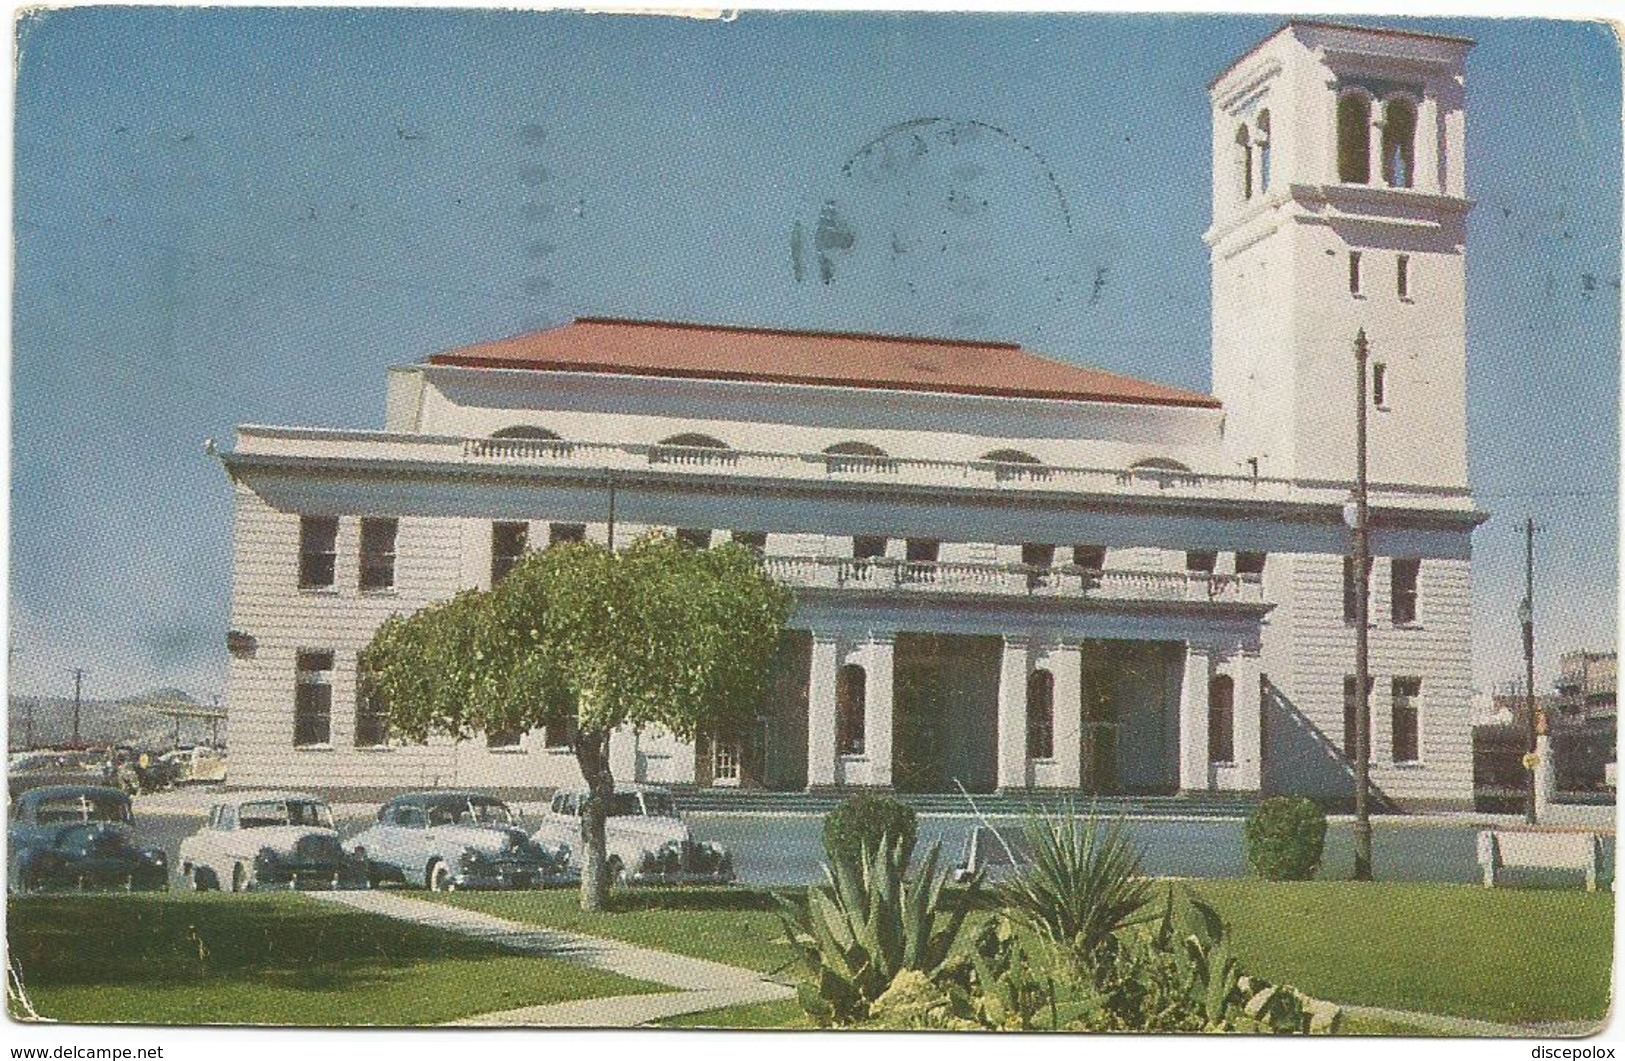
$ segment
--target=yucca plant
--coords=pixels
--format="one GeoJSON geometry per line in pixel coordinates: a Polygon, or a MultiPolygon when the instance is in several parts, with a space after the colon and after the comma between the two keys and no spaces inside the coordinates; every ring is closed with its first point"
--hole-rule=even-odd
{"type": "Polygon", "coordinates": [[[934,844],[914,882],[905,881],[909,858],[903,838],[884,837],[872,853],[865,844],[856,865],[838,859],[824,866],[825,885],[809,887],[805,911],[782,900],[780,917],[812,979],[800,987],[799,996],[806,1012],[822,1025],[855,1023],[867,1018],[871,1004],[883,994],[901,971],[914,970],[933,978],[946,960],[980,885],[979,875],[950,910],[942,897],[949,874],[936,872],[940,846],[934,844]]]}
{"type": "Polygon", "coordinates": [[[1029,815],[1025,830],[1032,860],[999,889],[1006,909],[1054,945],[1068,950],[1084,968],[1093,968],[1123,929],[1153,919],[1148,907],[1152,896],[1152,882],[1141,872],[1139,853],[1116,821],[1103,827],[1092,813],[1080,818],[1068,804],[1058,815],[1029,815]]]}

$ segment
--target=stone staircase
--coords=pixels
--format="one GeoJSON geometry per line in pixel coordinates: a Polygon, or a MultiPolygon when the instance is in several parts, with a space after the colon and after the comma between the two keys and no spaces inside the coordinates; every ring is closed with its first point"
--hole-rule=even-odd
{"type": "MultiPolygon", "coordinates": [[[[1038,793],[982,793],[968,798],[956,793],[891,793],[892,797],[911,805],[920,815],[971,814],[973,810],[987,816],[1021,815],[1033,809],[1053,813],[1068,802],[1077,812],[1092,809],[1100,816],[1235,818],[1246,816],[1261,799],[1255,794],[1209,793],[1185,795],[1090,796],[1086,794],[1038,793]]],[[[684,813],[798,814],[821,815],[826,813],[852,794],[843,792],[783,792],[685,786],[672,786],[684,813]]]]}

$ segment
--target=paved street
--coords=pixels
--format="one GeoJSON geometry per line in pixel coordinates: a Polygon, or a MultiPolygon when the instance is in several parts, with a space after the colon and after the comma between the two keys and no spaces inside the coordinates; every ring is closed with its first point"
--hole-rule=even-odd
{"type": "MultiPolygon", "coordinates": [[[[732,849],[741,883],[759,886],[796,886],[821,879],[821,817],[808,815],[698,813],[685,815],[698,838],[720,841],[732,849]]],[[[1375,850],[1378,875],[1384,879],[1472,884],[1481,879],[1476,859],[1476,835],[1487,821],[1504,825],[1513,820],[1504,816],[1452,815],[1378,818],[1375,824],[1375,850]]],[[[1126,827],[1142,851],[1142,867],[1154,876],[1233,878],[1246,876],[1242,821],[1227,819],[1186,820],[1159,818],[1126,822],[1126,827]]],[[[142,842],[165,848],[173,860],[181,839],[201,825],[212,796],[206,789],[187,789],[138,799],[134,808],[142,842]]],[[[921,815],[919,827],[919,851],[940,840],[944,864],[957,864],[974,819],[965,816],[921,815]]],[[[1346,879],[1352,871],[1352,826],[1345,816],[1331,821],[1321,878],[1346,879]]],[[[341,836],[352,837],[372,821],[377,807],[369,804],[338,804],[333,808],[341,836]]],[[[1611,880],[1615,839],[1609,834],[1604,840],[1605,880],[1611,880]]],[[[1020,832],[1020,818],[993,818],[996,827],[1020,832]]],[[[538,807],[520,804],[527,822],[536,823],[538,807]]]]}

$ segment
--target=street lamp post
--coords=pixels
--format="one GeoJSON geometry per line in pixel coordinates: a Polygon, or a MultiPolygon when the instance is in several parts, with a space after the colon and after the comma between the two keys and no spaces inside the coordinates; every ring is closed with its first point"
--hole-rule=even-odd
{"type": "MultiPolygon", "coordinates": [[[[1531,518],[1526,520],[1526,593],[1518,608],[1518,616],[1521,627],[1525,669],[1525,698],[1527,750],[1531,757],[1535,756],[1538,745],[1538,734],[1534,690],[1533,555],[1534,524],[1531,518]]],[[[1538,766],[1532,766],[1526,771],[1525,786],[1525,817],[1528,824],[1536,823],[1536,773],[1538,766]]]]}
{"type": "Polygon", "coordinates": [[[1358,331],[1355,342],[1357,372],[1356,465],[1353,511],[1353,562],[1357,584],[1355,615],[1356,635],[1356,677],[1354,869],[1354,880],[1367,881],[1372,879],[1372,836],[1369,807],[1370,711],[1369,647],[1368,626],[1370,551],[1368,517],[1366,377],[1369,353],[1367,338],[1363,328],[1358,331]]]}

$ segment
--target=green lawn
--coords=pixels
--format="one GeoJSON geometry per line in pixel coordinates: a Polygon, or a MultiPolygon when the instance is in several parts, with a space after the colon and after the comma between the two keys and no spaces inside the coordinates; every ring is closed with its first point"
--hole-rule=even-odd
{"type": "MultiPolygon", "coordinates": [[[[792,976],[799,971],[776,912],[778,908],[770,892],[747,889],[714,887],[629,889],[612,893],[608,911],[591,915],[580,910],[578,890],[513,893],[414,893],[415,898],[436,899],[509,919],[563,930],[601,936],[768,973],[783,971],[792,976]]],[[[805,889],[794,889],[785,894],[805,896],[805,889]]]]}
{"type": "Polygon", "coordinates": [[[1287,982],[1312,995],[1343,1003],[1463,1016],[1504,1023],[1600,1019],[1606,1014],[1610,995],[1615,896],[1605,892],[1491,889],[1455,885],[1333,882],[1273,883],[1241,880],[1192,882],[1193,889],[1213,903],[1233,926],[1243,967],[1277,982],[1287,982]]]}
{"type": "Polygon", "coordinates": [[[504,955],[492,945],[292,895],[216,895],[23,897],[8,901],[8,942],[30,1000],[40,1016],[78,1023],[349,1025],[436,1024],[482,1012],[567,1000],[661,990],[656,986],[552,959],[504,955]]]}
{"type": "MultiPolygon", "coordinates": [[[[1447,1014],[1503,1023],[1599,1019],[1607,1012],[1612,959],[1613,897],[1610,893],[1507,889],[1494,891],[1455,885],[1331,882],[1283,883],[1241,880],[1191,882],[1191,887],[1214,903],[1232,926],[1245,969],[1338,1003],[1447,1014]]],[[[616,893],[609,913],[583,915],[574,891],[515,894],[453,894],[444,900],[512,919],[618,939],[792,977],[798,974],[768,893],[741,889],[651,889],[616,893]]],[[[798,1006],[791,1002],[742,1007],[679,1019],[673,1027],[803,1026],[798,1006]]],[[[1407,1030],[1371,1020],[1355,1020],[1346,1029],[1353,1034],[1396,1034],[1407,1030]]]]}

